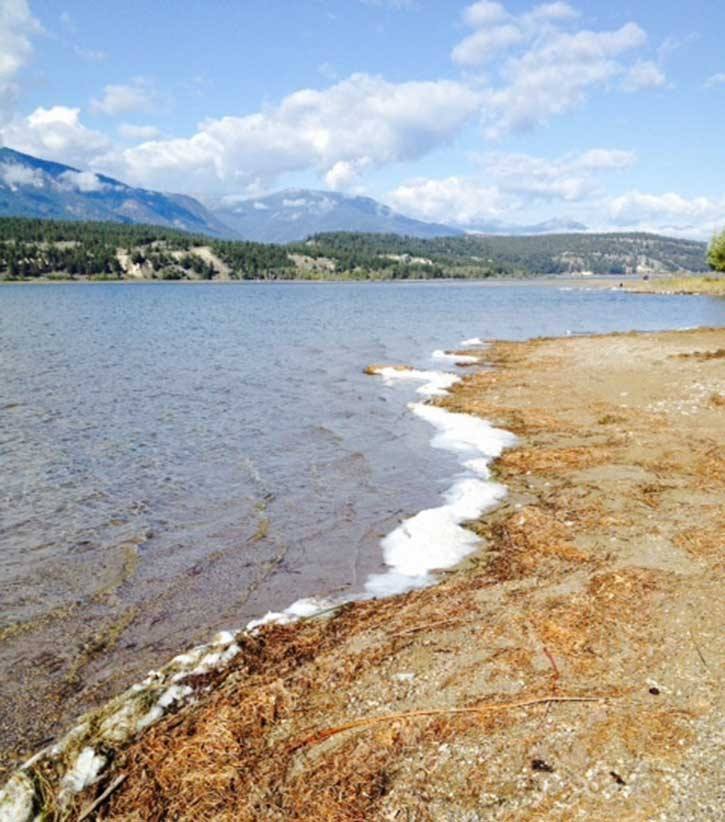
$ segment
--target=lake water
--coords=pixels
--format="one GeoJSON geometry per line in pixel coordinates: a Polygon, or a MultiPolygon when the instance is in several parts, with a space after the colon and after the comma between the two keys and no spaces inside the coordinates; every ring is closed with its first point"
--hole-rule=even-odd
{"type": "Polygon", "coordinates": [[[362,590],[368,576],[382,571],[380,540],[410,514],[436,504],[460,468],[453,455],[428,447],[432,432],[427,423],[406,410],[416,385],[388,385],[361,372],[369,363],[403,363],[426,369],[441,367],[430,355],[472,337],[514,339],[585,332],[723,325],[725,302],[706,298],[645,296],[519,284],[405,283],[401,284],[72,284],[12,286],[0,288],[0,629],[8,629],[0,644],[0,748],[37,745],[80,711],[143,675],[149,667],[214,633],[314,593],[344,594],[362,590]]]}

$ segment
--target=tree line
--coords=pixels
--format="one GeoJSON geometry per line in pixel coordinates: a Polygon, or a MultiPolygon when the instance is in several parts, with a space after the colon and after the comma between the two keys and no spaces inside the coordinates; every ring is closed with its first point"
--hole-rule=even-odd
{"type": "Polygon", "coordinates": [[[725,233],[713,239],[709,251],[704,243],[644,233],[578,234],[530,236],[490,236],[468,235],[426,239],[390,234],[335,232],[314,235],[304,242],[284,245],[218,239],[164,227],[111,222],[75,222],[8,217],[0,219],[0,277],[25,279],[44,276],[118,278],[123,276],[128,259],[144,277],[163,279],[213,279],[220,274],[213,260],[220,261],[234,279],[350,279],[477,278],[566,274],[581,271],[616,275],[654,269],[665,272],[706,271],[706,255],[711,267],[725,271],[725,233]],[[294,262],[303,258],[324,262],[311,266],[294,262]],[[203,247],[212,253],[199,253],[203,247]]]}

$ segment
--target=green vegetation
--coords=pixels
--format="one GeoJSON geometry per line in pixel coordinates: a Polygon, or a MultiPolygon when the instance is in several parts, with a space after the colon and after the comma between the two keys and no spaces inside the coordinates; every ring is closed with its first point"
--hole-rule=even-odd
{"type": "Polygon", "coordinates": [[[129,262],[137,272],[136,276],[152,279],[211,279],[218,275],[220,267],[196,253],[196,249],[205,248],[224,266],[229,267],[231,278],[246,279],[269,278],[294,276],[295,268],[284,247],[245,242],[227,242],[157,226],[102,222],[75,222],[3,217],[0,221],[0,275],[10,279],[23,279],[61,275],[71,278],[81,276],[97,279],[114,279],[126,276],[129,262]]]}
{"type": "MultiPolygon", "coordinates": [[[[315,235],[306,241],[285,246],[239,241],[225,241],[157,226],[104,222],[72,222],[0,217],[0,279],[62,278],[195,280],[230,279],[415,279],[513,277],[551,275],[584,272],[615,275],[653,271],[674,273],[706,271],[704,243],[645,234],[573,234],[508,237],[474,235],[424,239],[396,235],[338,232],[315,235]]],[[[716,245],[714,240],[710,253],[712,259],[716,245]]],[[[717,253],[723,255],[725,240],[717,253]]]]}
{"type": "Polygon", "coordinates": [[[628,289],[640,293],[681,294],[715,296],[725,296],[725,278],[711,276],[707,277],[694,277],[667,278],[650,279],[646,282],[640,282],[628,289]]]}
{"type": "Polygon", "coordinates": [[[706,271],[703,243],[642,233],[584,234],[565,234],[534,236],[486,236],[472,235],[425,239],[388,235],[338,232],[315,235],[299,248],[309,256],[321,256],[342,260],[350,270],[357,265],[374,271],[382,265],[391,269],[402,262],[391,259],[391,254],[402,258],[404,268],[413,269],[415,277],[432,268],[443,269],[444,276],[467,277],[552,275],[587,271],[596,274],[616,274],[635,273],[639,270],[655,270],[667,272],[706,271]],[[428,267],[412,261],[429,260],[428,267]]]}
{"type": "Polygon", "coordinates": [[[725,272],[725,229],[722,232],[714,236],[709,246],[707,260],[709,265],[714,271],[725,272]]]}

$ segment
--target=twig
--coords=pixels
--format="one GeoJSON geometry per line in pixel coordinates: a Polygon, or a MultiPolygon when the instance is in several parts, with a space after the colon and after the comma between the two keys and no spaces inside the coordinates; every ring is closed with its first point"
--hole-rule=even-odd
{"type": "Polygon", "coordinates": [[[546,645],[543,645],[543,650],[548,659],[551,664],[553,670],[552,681],[552,691],[556,693],[560,676],[560,672],[558,668],[557,664],[553,656],[549,650],[546,645]]]}
{"type": "MultiPolygon", "coordinates": [[[[404,636],[431,628],[441,627],[443,626],[465,622],[462,618],[449,618],[447,619],[424,624],[390,635],[390,638],[395,638],[404,636]]],[[[472,622],[475,620],[468,620],[468,622],[472,622]]]]}
{"type": "Polygon", "coordinates": [[[689,632],[692,643],[703,665],[708,673],[711,673],[708,665],[701,650],[696,641],[693,633],[691,629],[689,629],[689,632]]]}
{"type": "Polygon", "coordinates": [[[606,694],[595,696],[561,696],[551,695],[532,699],[506,703],[494,703],[477,707],[420,710],[365,718],[318,732],[292,745],[290,750],[293,752],[307,746],[318,744],[334,736],[349,730],[362,729],[383,723],[416,718],[449,715],[482,714],[555,702],[593,702],[614,698],[618,694],[606,694]]]}
{"type": "Polygon", "coordinates": [[[82,811],[78,818],[77,822],[82,822],[90,816],[122,783],[127,778],[127,774],[122,774],[116,778],[93,802],[82,811]]]}

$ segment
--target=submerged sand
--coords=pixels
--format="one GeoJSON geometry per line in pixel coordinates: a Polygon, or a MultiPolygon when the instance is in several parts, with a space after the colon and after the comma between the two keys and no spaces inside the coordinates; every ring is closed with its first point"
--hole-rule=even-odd
{"type": "Polygon", "coordinates": [[[721,706],[725,616],[721,593],[725,563],[725,330],[654,333],[496,343],[485,354],[496,369],[473,373],[438,402],[451,410],[477,414],[519,435],[519,444],[496,463],[496,476],[510,488],[504,504],[470,526],[485,539],[485,548],[435,587],[387,600],[348,604],[335,614],[287,626],[273,625],[237,639],[242,650],[223,673],[202,674],[188,681],[200,700],[157,723],[126,750],[103,752],[116,760],[106,776],[78,798],[76,809],[86,807],[114,785],[94,813],[105,819],[353,820],[604,819],[717,819],[723,798],[721,706]]]}

